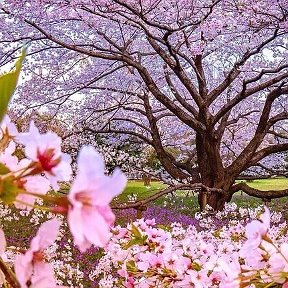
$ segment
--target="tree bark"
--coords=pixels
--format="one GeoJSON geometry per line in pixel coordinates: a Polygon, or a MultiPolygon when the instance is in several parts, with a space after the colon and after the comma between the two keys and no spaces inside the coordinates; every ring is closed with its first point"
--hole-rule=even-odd
{"type": "Polygon", "coordinates": [[[207,187],[220,189],[224,191],[224,193],[208,192],[202,189],[198,196],[198,202],[201,210],[204,210],[206,205],[208,205],[216,210],[223,210],[225,203],[231,201],[231,195],[229,191],[235,180],[235,179],[231,174],[227,174],[223,166],[221,156],[218,149],[217,144],[217,137],[213,137],[213,133],[210,131],[205,135],[198,133],[196,136],[196,140],[197,156],[198,160],[199,170],[201,181],[207,187]]]}

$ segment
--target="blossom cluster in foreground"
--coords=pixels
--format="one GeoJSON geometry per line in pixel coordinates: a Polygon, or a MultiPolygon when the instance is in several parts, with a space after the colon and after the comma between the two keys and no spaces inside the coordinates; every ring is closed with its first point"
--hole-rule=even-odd
{"type": "Polygon", "coordinates": [[[116,226],[112,231],[113,235],[104,255],[96,269],[90,274],[90,278],[97,277],[102,278],[99,284],[101,288],[116,287],[140,288],[159,287],[173,287],[177,288],[192,287],[200,288],[211,287],[231,288],[242,287],[288,287],[288,239],[286,223],[279,223],[270,227],[270,218],[276,222],[280,221],[279,213],[272,213],[272,218],[268,209],[262,214],[254,210],[243,209],[236,213],[235,206],[227,204],[227,209],[217,214],[218,220],[226,215],[243,214],[242,221],[228,221],[226,226],[218,227],[214,226],[215,219],[208,217],[202,218],[205,225],[210,222],[210,228],[197,229],[193,226],[185,227],[178,222],[165,227],[157,225],[154,220],[147,220],[141,219],[124,227],[116,226]],[[261,215],[258,219],[254,219],[245,226],[245,217],[249,216],[249,212],[253,212],[255,217],[261,215]],[[228,211],[232,207],[235,211],[228,211]]]}

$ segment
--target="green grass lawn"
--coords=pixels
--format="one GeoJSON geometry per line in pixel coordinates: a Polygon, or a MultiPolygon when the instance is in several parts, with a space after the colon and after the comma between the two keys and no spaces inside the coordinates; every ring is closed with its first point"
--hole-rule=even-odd
{"type": "Polygon", "coordinates": [[[117,197],[116,201],[123,202],[129,201],[131,196],[136,195],[138,200],[149,197],[158,191],[168,186],[158,181],[153,181],[151,182],[151,186],[147,187],[145,187],[143,181],[134,180],[130,180],[127,185],[124,191],[117,197]]]}
{"type": "MultiPolygon", "coordinates": [[[[178,211],[184,214],[193,215],[197,211],[199,211],[199,208],[197,200],[197,195],[193,195],[193,194],[186,191],[176,191],[173,195],[169,194],[158,199],[151,204],[164,206],[168,208],[180,210],[178,211]]],[[[132,195],[137,196],[137,200],[143,199],[152,195],[161,189],[165,188],[164,184],[156,181],[152,181],[150,187],[145,187],[143,181],[129,181],[127,186],[123,193],[116,199],[114,203],[121,203],[126,202],[130,200],[132,195]]],[[[266,179],[254,180],[251,182],[247,182],[248,185],[254,188],[261,190],[280,190],[288,188],[288,178],[278,178],[276,179],[266,179]]],[[[243,195],[239,192],[234,195],[232,199],[238,206],[245,207],[255,207],[263,203],[261,199],[254,198],[247,195],[244,192],[243,195]]],[[[288,196],[283,198],[277,199],[272,200],[270,205],[272,209],[279,210],[283,209],[287,204],[288,196]]]]}
{"type": "MultiPolygon", "coordinates": [[[[156,181],[152,181],[150,187],[145,187],[142,180],[130,180],[126,188],[122,194],[118,198],[119,201],[125,201],[129,200],[129,195],[131,196],[132,194],[137,195],[137,199],[141,199],[145,198],[166,187],[166,185],[160,182],[156,181]]],[[[280,190],[288,188],[288,178],[278,178],[276,179],[265,179],[253,180],[252,182],[242,181],[236,181],[239,182],[246,182],[250,187],[265,191],[266,190],[280,190]]],[[[178,191],[178,196],[184,195],[188,194],[186,192],[182,192],[178,191]]]]}
{"type": "Polygon", "coordinates": [[[264,179],[254,180],[251,182],[246,182],[250,187],[255,188],[261,190],[278,190],[287,189],[288,187],[288,178],[276,178],[272,179],[264,179]]]}

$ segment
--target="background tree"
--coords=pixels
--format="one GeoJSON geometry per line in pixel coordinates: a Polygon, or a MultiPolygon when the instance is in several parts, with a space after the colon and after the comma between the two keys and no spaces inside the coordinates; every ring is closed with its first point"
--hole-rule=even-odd
{"type": "MultiPolygon", "coordinates": [[[[61,119],[60,115],[56,116],[47,112],[38,112],[34,110],[33,112],[27,113],[21,117],[11,111],[8,113],[13,122],[17,124],[18,131],[24,132],[29,130],[29,126],[32,120],[41,133],[47,133],[48,131],[52,131],[62,138],[62,151],[69,154],[72,159],[73,172],[76,174],[77,167],[76,163],[79,150],[85,145],[93,145],[104,157],[107,172],[111,173],[116,167],[120,167],[130,179],[141,178],[144,169],[155,169],[146,158],[142,151],[144,150],[142,143],[139,143],[136,138],[129,137],[129,143],[127,137],[119,137],[119,135],[96,135],[88,131],[84,133],[80,132],[78,127],[70,127],[68,119],[61,119]]],[[[19,156],[21,155],[20,151],[24,152],[19,148],[19,156]]]]}
{"type": "MultiPolygon", "coordinates": [[[[229,199],[239,188],[256,197],[280,197],[288,194],[288,189],[276,193],[256,191],[243,184],[234,184],[236,178],[250,167],[257,165],[268,156],[288,149],[287,137],[283,137],[283,130],[287,130],[288,59],[287,54],[287,0],[235,0],[193,0],[145,0],[133,1],[123,0],[25,1],[16,1],[3,1],[1,13],[1,23],[3,30],[1,43],[0,65],[6,64],[23,43],[30,43],[30,60],[26,65],[27,80],[19,92],[26,108],[36,108],[46,104],[47,109],[68,117],[80,125],[83,132],[88,131],[95,133],[114,133],[135,136],[154,148],[161,163],[167,172],[175,179],[188,179],[214,189],[207,197],[208,204],[220,210],[229,199]],[[182,153],[173,156],[166,147],[176,147],[182,153]],[[15,43],[14,49],[6,48],[7,41],[15,43]]],[[[206,193],[202,193],[199,200],[206,198],[206,193]]],[[[17,107],[23,111],[23,104],[17,107]]]]}

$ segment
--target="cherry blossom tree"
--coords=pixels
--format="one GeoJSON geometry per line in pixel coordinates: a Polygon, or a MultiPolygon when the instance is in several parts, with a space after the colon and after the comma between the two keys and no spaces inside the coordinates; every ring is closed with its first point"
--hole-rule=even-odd
{"type": "Polygon", "coordinates": [[[212,188],[207,195],[203,189],[199,201],[220,210],[240,188],[252,196],[269,199],[288,195],[288,190],[263,192],[250,188],[244,183],[234,184],[238,176],[249,168],[273,166],[273,158],[279,163],[279,155],[288,149],[287,136],[288,124],[287,99],[288,87],[287,39],[288,25],[287,16],[288,0],[203,0],[168,0],[144,0],[134,1],[124,0],[24,1],[4,1],[1,5],[1,39],[0,66],[8,63],[23,44],[30,44],[26,65],[26,80],[18,91],[21,97],[16,106],[21,112],[45,106],[51,112],[68,118],[72,127],[79,127],[77,132],[110,133],[135,136],[155,149],[158,158],[165,170],[173,177],[212,188]],[[176,148],[178,153],[171,153],[171,148],[176,148]]]}

